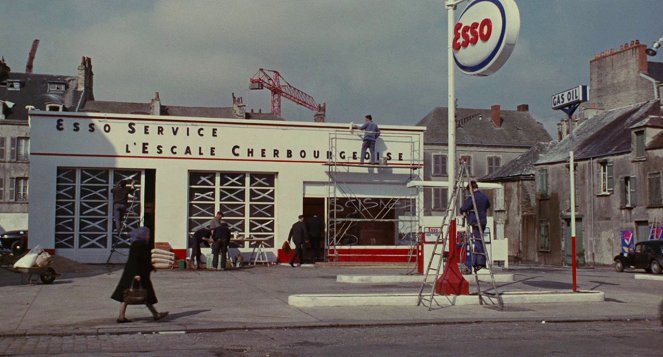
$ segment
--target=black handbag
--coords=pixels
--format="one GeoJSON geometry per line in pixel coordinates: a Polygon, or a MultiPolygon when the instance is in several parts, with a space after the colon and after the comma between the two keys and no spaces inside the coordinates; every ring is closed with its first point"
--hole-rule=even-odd
{"type": "Polygon", "coordinates": [[[147,290],[143,288],[139,281],[134,279],[131,284],[130,288],[124,290],[123,298],[125,303],[131,305],[141,305],[146,303],[147,297],[147,290]]]}

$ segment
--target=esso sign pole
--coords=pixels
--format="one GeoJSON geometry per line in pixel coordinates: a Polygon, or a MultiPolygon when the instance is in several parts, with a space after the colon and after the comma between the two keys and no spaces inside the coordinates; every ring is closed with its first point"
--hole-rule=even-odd
{"type": "MultiPolygon", "coordinates": [[[[505,64],[515,46],[520,28],[520,16],[518,8],[514,0],[474,0],[464,10],[456,24],[455,19],[455,10],[457,6],[468,0],[446,0],[445,5],[448,12],[448,149],[447,169],[449,180],[448,197],[450,201],[452,192],[455,186],[456,160],[456,126],[455,117],[456,109],[454,61],[463,73],[480,76],[486,76],[494,73],[505,64]]],[[[455,209],[455,201],[451,207],[455,209]]]]}
{"type": "MultiPolygon", "coordinates": [[[[458,23],[455,22],[455,10],[458,5],[469,0],[445,0],[448,17],[448,44],[447,48],[448,80],[448,157],[447,161],[448,189],[448,200],[451,201],[453,190],[456,185],[456,123],[455,70],[454,61],[463,73],[473,75],[486,76],[495,72],[505,63],[513,50],[517,39],[520,27],[520,17],[518,8],[513,0],[475,0],[468,5],[460,16],[458,23]]],[[[456,231],[456,202],[451,202],[449,214],[453,214],[448,227],[449,237],[449,254],[454,254],[456,237],[450,233],[456,231]]],[[[437,284],[453,284],[457,282],[444,281],[441,277],[437,284]]],[[[454,264],[446,264],[445,269],[454,269],[454,264]]],[[[443,274],[443,276],[454,276],[454,274],[443,274]]]]}

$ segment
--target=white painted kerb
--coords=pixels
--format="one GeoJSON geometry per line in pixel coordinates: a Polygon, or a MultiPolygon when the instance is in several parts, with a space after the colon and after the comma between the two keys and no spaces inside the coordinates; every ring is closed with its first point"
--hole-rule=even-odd
{"type": "MultiPolygon", "coordinates": [[[[366,293],[364,294],[305,294],[289,295],[288,300],[288,305],[299,307],[340,307],[345,306],[349,307],[364,306],[417,306],[418,294],[388,294],[378,293],[374,294],[366,293]]],[[[600,291],[579,291],[575,293],[568,291],[534,291],[530,292],[506,292],[502,293],[503,304],[553,303],[604,302],[604,293],[600,291]]],[[[475,295],[460,295],[458,296],[436,296],[438,303],[443,304],[446,300],[449,305],[479,305],[479,298],[475,295]]]]}

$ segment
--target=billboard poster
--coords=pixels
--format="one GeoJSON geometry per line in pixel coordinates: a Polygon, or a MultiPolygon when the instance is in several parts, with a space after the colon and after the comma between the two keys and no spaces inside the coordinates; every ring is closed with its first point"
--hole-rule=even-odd
{"type": "Polygon", "coordinates": [[[650,230],[650,233],[649,240],[661,240],[663,237],[663,226],[659,226],[650,230]]]}
{"type": "Polygon", "coordinates": [[[625,255],[633,251],[634,249],[635,241],[634,236],[634,232],[635,231],[626,229],[627,230],[622,230],[620,231],[622,254],[625,255]]]}

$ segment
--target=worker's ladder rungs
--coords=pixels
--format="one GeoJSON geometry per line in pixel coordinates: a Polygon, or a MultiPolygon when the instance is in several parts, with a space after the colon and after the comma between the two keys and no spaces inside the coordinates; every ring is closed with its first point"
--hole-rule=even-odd
{"type": "Polygon", "coordinates": [[[451,218],[453,215],[452,209],[459,193],[459,188],[462,183],[460,182],[463,176],[462,168],[458,173],[456,179],[456,184],[453,189],[452,194],[447,204],[447,208],[443,220],[439,236],[437,237],[433,246],[433,251],[429,260],[424,274],[424,278],[418,294],[418,301],[417,306],[423,305],[428,307],[430,311],[433,307],[433,301],[437,306],[441,305],[435,301],[435,287],[443,265],[443,257],[446,246],[446,242],[445,238],[448,234],[451,218]],[[435,279],[431,282],[429,278],[432,274],[435,279]],[[437,250],[441,244],[441,250],[437,250]],[[434,266],[434,261],[436,261],[434,266]]]}
{"type": "MultiPolygon", "coordinates": [[[[470,181],[466,163],[461,160],[454,188],[450,197],[445,215],[443,219],[441,233],[436,240],[424,275],[424,279],[419,291],[417,306],[422,305],[429,307],[429,312],[433,307],[433,303],[437,306],[442,306],[435,298],[435,288],[440,276],[440,272],[443,266],[443,255],[446,248],[447,240],[451,239],[455,242],[455,237],[449,237],[446,241],[444,238],[448,233],[451,217],[456,213],[451,210],[464,186],[464,177],[468,185],[470,181]],[[431,293],[424,295],[424,292],[428,287],[431,293]],[[440,243],[443,245],[440,252],[437,248],[440,243]],[[437,256],[437,264],[433,267],[433,262],[437,256]],[[430,275],[434,276],[434,280],[430,280],[430,275]]],[[[480,225],[480,236],[478,240],[482,243],[483,253],[475,253],[474,246],[469,238],[466,243],[470,251],[472,256],[479,255],[484,256],[486,261],[486,268],[489,272],[492,288],[492,292],[482,292],[481,285],[477,269],[473,269],[480,304],[494,306],[501,310],[503,309],[503,300],[497,288],[492,270],[492,263],[488,254],[484,238],[484,229],[480,225]]],[[[475,216],[478,218],[479,216],[473,189],[469,190],[472,201],[475,216]]],[[[473,236],[472,229],[468,228],[468,238],[473,236]]]]}

